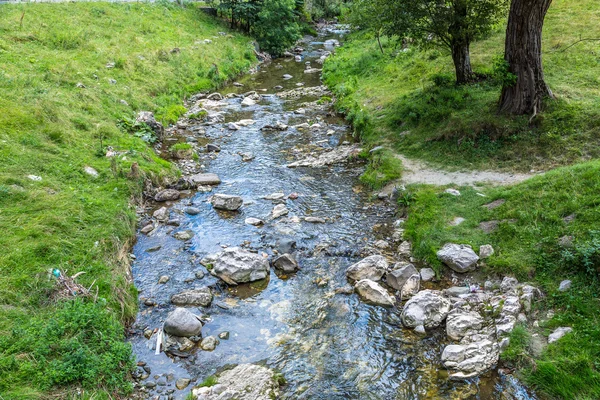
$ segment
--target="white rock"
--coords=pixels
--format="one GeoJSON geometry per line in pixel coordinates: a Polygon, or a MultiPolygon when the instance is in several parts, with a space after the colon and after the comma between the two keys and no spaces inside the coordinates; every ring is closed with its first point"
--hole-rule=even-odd
{"type": "Polygon", "coordinates": [[[492,368],[497,364],[499,356],[499,349],[498,345],[490,340],[484,340],[472,343],[465,345],[448,345],[444,350],[441,358],[444,366],[452,371],[450,375],[450,379],[467,379],[478,375],[492,368]]]}
{"type": "Polygon", "coordinates": [[[288,214],[290,212],[284,204],[279,204],[275,206],[272,211],[272,217],[275,219],[288,214]]]}
{"type": "Polygon", "coordinates": [[[243,99],[241,103],[242,106],[252,106],[258,103],[250,97],[247,97],[243,99]]]}
{"type": "Polygon", "coordinates": [[[569,280],[564,280],[560,283],[559,287],[559,291],[563,292],[568,290],[571,288],[572,282],[569,280]]]}
{"type": "Polygon", "coordinates": [[[458,190],[450,188],[448,189],[446,189],[445,192],[446,193],[450,194],[454,196],[460,196],[461,194],[458,190]]]}
{"type": "Polygon", "coordinates": [[[375,304],[385,306],[394,306],[395,302],[395,298],[392,296],[380,285],[378,283],[368,279],[364,279],[357,282],[355,286],[355,289],[360,296],[366,301],[375,304]]]}
{"type": "Polygon", "coordinates": [[[95,178],[99,176],[99,173],[93,168],[89,166],[85,166],[87,167],[84,167],[84,172],[89,175],[95,178]]]}
{"type": "Polygon", "coordinates": [[[256,226],[259,226],[264,224],[264,221],[261,220],[257,218],[250,217],[245,219],[245,224],[256,226]]]}
{"type": "Polygon", "coordinates": [[[549,344],[554,342],[560,339],[568,333],[572,332],[574,330],[570,327],[558,327],[554,332],[550,334],[548,338],[548,342],[549,344]]]}
{"type": "Polygon", "coordinates": [[[254,281],[263,279],[267,277],[269,273],[269,264],[268,260],[260,255],[247,251],[238,247],[225,248],[221,253],[219,253],[213,263],[213,268],[210,270],[211,274],[220,278],[228,284],[234,284],[254,281]]]}
{"type": "Polygon", "coordinates": [[[41,181],[42,179],[42,177],[40,176],[32,175],[28,175],[27,178],[33,181],[41,181]]]}
{"type": "Polygon", "coordinates": [[[485,259],[488,258],[494,254],[494,250],[492,246],[490,245],[482,245],[479,250],[479,256],[481,259],[485,259]]]}
{"type": "Polygon", "coordinates": [[[238,130],[241,128],[238,125],[232,122],[231,122],[227,124],[228,128],[228,129],[233,130],[238,130]]]}
{"type": "Polygon", "coordinates": [[[388,269],[388,262],[383,256],[377,255],[372,255],[348,267],[346,271],[346,276],[350,279],[356,281],[367,279],[374,281],[380,281],[388,269]]]}
{"type": "Polygon", "coordinates": [[[425,282],[430,281],[435,278],[435,272],[433,269],[429,268],[423,268],[420,270],[421,280],[425,282]]]}
{"type": "Polygon", "coordinates": [[[461,273],[472,271],[476,269],[479,258],[475,253],[470,246],[448,243],[443,246],[443,248],[437,252],[438,259],[455,271],[461,273]]]}
{"type": "Polygon", "coordinates": [[[451,308],[451,304],[449,300],[443,297],[439,291],[425,290],[418,293],[407,301],[402,312],[401,317],[403,323],[406,327],[413,328],[422,324],[427,329],[438,327],[446,318],[451,308]]]}
{"type": "Polygon", "coordinates": [[[478,332],[483,326],[484,320],[477,312],[461,310],[462,309],[454,309],[448,314],[446,322],[446,332],[449,337],[454,340],[459,341],[468,334],[478,332]]]}

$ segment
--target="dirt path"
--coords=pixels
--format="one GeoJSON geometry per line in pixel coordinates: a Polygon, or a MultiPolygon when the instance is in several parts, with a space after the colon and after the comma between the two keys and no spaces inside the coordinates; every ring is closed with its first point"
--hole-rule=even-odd
{"type": "Polygon", "coordinates": [[[474,185],[482,183],[497,185],[508,185],[521,182],[538,174],[511,173],[507,173],[491,171],[472,171],[460,172],[462,171],[451,172],[430,166],[424,162],[417,160],[407,158],[399,154],[397,156],[402,162],[404,169],[401,180],[404,184],[412,184],[417,183],[426,184],[445,185],[454,184],[462,186],[467,185],[474,185]]]}

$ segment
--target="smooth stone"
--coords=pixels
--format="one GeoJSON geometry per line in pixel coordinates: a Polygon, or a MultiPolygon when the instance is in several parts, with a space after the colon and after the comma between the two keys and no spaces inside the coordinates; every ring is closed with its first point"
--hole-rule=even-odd
{"type": "Polygon", "coordinates": [[[479,257],[475,253],[470,246],[450,243],[446,243],[437,253],[437,258],[449,267],[455,271],[461,273],[472,271],[476,270],[479,257]]]}
{"type": "Polygon", "coordinates": [[[548,342],[549,344],[555,342],[560,339],[568,333],[572,332],[574,330],[570,327],[559,327],[550,334],[548,338],[548,342]]]}
{"type": "Polygon", "coordinates": [[[257,218],[250,217],[245,219],[245,224],[256,226],[259,226],[264,224],[264,221],[261,220],[257,218]]]}
{"type": "Polygon", "coordinates": [[[297,271],[299,267],[297,262],[293,256],[287,253],[286,253],[276,258],[273,262],[274,267],[279,270],[285,272],[289,273],[297,271]]]}
{"type": "Polygon", "coordinates": [[[434,279],[436,275],[434,270],[430,268],[422,268],[420,271],[421,279],[425,282],[430,281],[434,279]]]}
{"type": "Polygon", "coordinates": [[[178,190],[172,189],[166,189],[157,193],[154,198],[155,201],[160,202],[171,201],[176,200],[180,197],[180,193],[178,190]]]}
{"type": "Polygon", "coordinates": [[[355,286],[356,291],[362,299],[366,301],[377,305],[388,306],[394,306],[396,301],[394,297],[392,296],[380,285],[378,283],[368,279],[364,279],[357,282],[355,286]]]}
{"type": "Polygon", "coordinates": [[[569,280],[562,280],[564,281],[560,282],[559,289],[561,292],[567,291],[571,288],[572,284],[573,283],[569,280]]]}
{"type": "Polygon", "coordinates": [[[212,173],[198,173],[200,174],[195,174],[190,176],[190,178],[195,184],[200,185],[217,185],[221,183],[220,179],[216,174],[212,173]]]}
{"type": "Polygon", "coordinates": [[[178,307],[173,311],[169,313],[164,323],[164,330],[165,332],[174,336],[187,337],[199,335],[202,329],[202,324],[199,317],[195,315],[187,309],[178,307]]]}
{"type": "Polygon", "coordinates": [[[212,196],[211,203],[214,208],[222,210],[235,211],[239,209],[243,204],[243,200],[240,196],[221,194],[216,194],[212,196]]]}
{"type": "Polygon", "coordinates": [[[389,265],[385,257],[378,255],[372,255],[348,267],[346,271],[346,275],[350,280],[357,281],[366,279],[374,281],[378,281],[381,280],[388,269],[389,265]]]}

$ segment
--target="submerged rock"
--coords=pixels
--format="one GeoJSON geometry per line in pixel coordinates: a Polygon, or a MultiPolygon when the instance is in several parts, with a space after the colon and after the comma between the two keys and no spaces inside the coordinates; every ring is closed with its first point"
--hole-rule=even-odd
{"type": "Polygon", "coordinates": [[[182,337],[189,337],[199,335],[202,329],[202,325],[200,318],[185,308],[176,308],[175,310],[169,313],[164,323],[164,331],[169,334],[182,337]]]}
{"type": "Polygon", "coordinates": [[[298,271],[299,267],[297,262],[293,256],[287,253],[286,253],[276,258],[273,262],[273,266],[277,269],[284,272],[289,272],[287,273],[298,271]]]}
{"type": "Polygon", "coordinates": [[[382,256],[378,255],[374,255],[365,258],[362,260],[350,266],[346,271],[346,276],[350,279],[356,281],[367,279],[374,281],[380,281],[388,269],[388,261],[382,256]]]}
{"type": "Polygon", "coordinates": [[[364,279],[357,282],[355,286],[356,292],[366,301],[377,305],[388,306],[394,306],[396,301],[394,297],[389,294],[383,287],[376,282],[369,279],[364,279]]]}
{"type": "Polygon", "coordinates": [[[180,306],[201,306],[206,307],[210,305],[212,301],[213,295],[208,287],[198,289],[188,290],[171,296],[171,303],[180,306]]]}
{"type": "Polygon", "coordinates": [[[211,203],[214,208],[222,210],[235,211],[239,209],[243,204],[243,200],[240,196],[220,194],[216,194],[212,196],[211,203]]]}
{"type": "Polygon", "coordinates": [[[272,217],[275,219],[288,214],[290,212],[284,204],[279,204],[275,206],[272,211],[272,217]]]}
{"type": "Polygon", "coordinates": [[[437,252],[438,259],[455,271],[461,273],[472,271],[476,269],[479,258],[470,246],[450,243],[444,245],[442,249],[437,252]]]}
{"type": "Polygon", "coordinates": [[[269,273],[269,264],[268,260],[260,255],[244,250],[238,247],[234,247],[226,249],[217,255],[210,273],[220,278],[229,284],[235,284],[254,281],[263,279],[267,277],[269,273]]]}

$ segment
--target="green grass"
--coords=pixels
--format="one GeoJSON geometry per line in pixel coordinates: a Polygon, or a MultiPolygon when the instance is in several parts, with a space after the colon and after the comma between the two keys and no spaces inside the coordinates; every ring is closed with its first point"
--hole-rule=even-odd
{"type": "Polygon", "coordinates": [[[556,101],[549,101],[544,112],[529,123],[529,116],[511,118],[497,115],[496,106],[501,90],[501,76],[496,60],[503,55],[504,25],[498,26],[488,39],[473,43],[471,55],[475,70],[489,78],[460,88],[454,85],[452,60],[448,52],[437,49],[403,51],[396,41],[384,40],[385,54],[381,54],[376,41],[357,33],[324,63],[324,79],[338,97],[338,108],[346,114],[366,143],[371,146],[384,145],[407,156],[425,159],[452,168],[492,168],[514,170],[546,169],[600,156],[600,63],[598,59],[598,41],[582,42],[568,49],[566,47],[580,38],[600,38],[600,11],[595,0],[555,0],[545,21],[543,59],[547,81],[557,97],[556,101]]]}
{"type": "Polygon", "coordinates": [[[519,367],[525,382],[551,398],[570,399],[600,399],[600,232],[598,225],[600,214],[600,160],[567,167],[559,168],[511,187],[475,189],[471,187],[460,187],[461,196],[457,197],[444,193],[444,188],[428,186],[412,186],[408,188],[409,195],[408,218],[405,224],[406,235],[413,243],[414,255],[439,270],[443,267],[436,257],[436,251],[445,243],[450,242],[470,244],[477,251],[481,245],[492,244],[495,252],[482,269],[485,275],[513,275],[523,281],[532,281],[546,293],[545,299],[537,305],[543,309],[552,308],[557,313],[550,321],[540,324],[540,333],[547,335],[558,326],[572,326],[575,332],[548,346],[538,359],[532,359],[528,350],[528,337],[519,329],[513,333],[513,342],[503,357],[519,367]],[[477,227],[482,221],[503,221],[494,232],[486,233],[477,227]],[[559,282],[565,279],[573,280],[573,288],[565,292],[558,291],[559,282]],[[482,206],[498,199],[506,200],[500,207],[490,210],[482,206]],[[559,245],[559,239],[565,235],[573,237],[572,247],[559,245]],[[464,217],[466,221],[456,227],[448,224],[456,217],[464,217]],[[575,218],[570,222],[564,218],[574,214],[575,218]]]}
{"type": "Polygon", "coordinates": [[[85,396],[101,399],[117,394],[127,394],[132,388],[127,378],[131,365],[131,352],[124,342],[123,324],[133,318],[137,309],[136,293],[131,283],[128,252],[134,235],[135,215],[134,201],[139,198],[145,178],[157,181],[175,172],[170,164],[157,157],[145,141],[152,141],[151,133],[130,123],[138,110],[154,111],[159,120],[171,124],[185,111],[181,100],[190,93],[211,89],[240,73],[256,63],[250,39],[238,34],[219,35],[227,29],[192,5],[184,9],[168,4],[63,3],[0,5],[0,189],[0,275],[0,394],[6,399],[41,399],[58,394],[66,398],[80,386],[85,396]],[[47,272],[55,267],[70,275],[85,271],[76,281],[98,293],[97,303],[55,300],[55,279],[47,272]],[[122,155],[108,159],[104,155],[109,145],[122,155]],[[88,165],[100,172],[95,178],[83,172],[88,165]],[[139,164],[140,175],[129,174],[133,163],[139,164]],[[28,175],[41,176],[42,181],[29,180],[28,175]],[[208,37],[212,44],[202,43],[208,37]]]}

